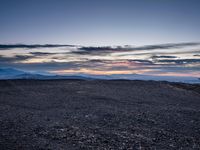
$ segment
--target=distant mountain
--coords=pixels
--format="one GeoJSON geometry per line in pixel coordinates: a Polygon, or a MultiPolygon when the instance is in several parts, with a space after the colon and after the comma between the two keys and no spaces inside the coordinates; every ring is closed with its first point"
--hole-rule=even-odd
{"type": "Polygon", "coordinates": [[[16,70],[18,69],[8,68],[0,68],[0,74],[1,76],[6,75],[17,75],[25,73],[24,71],[16,70]]]}
{"type": "Polygon", "coordinates": [[[132,74],[123,74],[105,75],[95,75],[87,74],[69,75],[58,75],[39,72],[38,73],[26,72],[24,71],[11,68],[0,68],[0,79],[35,79],[42,80],[61,79],[71,79],[90,80],[94,80],[98,79],[105,80],[117,80],[121,79],[126,80],[146,80],[163,81],[176,82],[195,83],[200,83],[200,82],[199,78],[191,77],[187,77],[169,76],[154,76],[150,75],[132,74]]]}
{"type": "Polygon", "coordinates": [[[16,76],[26,73],[23,71],[11,68],[0,68],[0,79],[8,79],[13,77],[16,76]]]}
{"type": "Polygon", "coordinates": [[[46,75],[36,74],[32,74],[24,73],[26,74],[22,74],[17,76],[16,75],[14,79],[34,79],[45,80],[60,79],[74,79],[87,80],[91,80],[91,78],[84,77],[78,76],[68,76],[54,75],[46,75]]]}
{"type": "Polygon", "coordinates": [[[172,76],[156,76],[150,75],[134,74],[114,74],[112,75],[81,75],[83,76],[95,79],[113,80],[119,80],[117,79],[128,80],[147,80],[162,81],[177,82],[194,83],[200,83],[200,80],[198,78],[192,77],[188,77],[172,76]]]}
{"type": "Polygon", "coordinates": [[[32,73],[19,70],[11,68],[0,68],[0,79],[37,79],[42,80],[59,79],[79,79],[86,80],[90,80],[92,79],[88,77],[76,76],[66,76],[56,75],[48,74],[36,73],[32,73]]]}

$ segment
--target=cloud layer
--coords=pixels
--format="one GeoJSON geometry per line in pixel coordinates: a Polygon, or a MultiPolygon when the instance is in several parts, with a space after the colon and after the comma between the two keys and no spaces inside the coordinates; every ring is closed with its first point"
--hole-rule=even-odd
{"type": "Polygon", "coordinates": [[[134,73],[143,74],[161,75],[165,74],[176,75],[193,76],[198,77],[200,73],[200,43],[172,43],[168,44],[153,45],[139,46],[117,46],[95,47],[90,47],[70,45],[0,45],[0,67],[10,67],[19,68],[25,70],[38,71],[42,71],[58,73],[75,74],[79,73],[94,74],[130,74],[134,73]]]}

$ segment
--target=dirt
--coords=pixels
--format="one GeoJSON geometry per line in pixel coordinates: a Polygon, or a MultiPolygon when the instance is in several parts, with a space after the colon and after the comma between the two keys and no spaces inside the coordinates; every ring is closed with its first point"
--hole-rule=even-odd
{"type": "Polygon", "coordinates": [[[71,80],[49,80],[45,81],[35,80],[9,80],[0,82],[0,150],[7,150],[17,149],[22,150],[82,150],[129,150],[164,149],[183,149],[187,150],[192,149],[200,149],[200,85],[194,85],[164,82],[146,81],[107,81],[95,80],[91,81],[71,80]]]}

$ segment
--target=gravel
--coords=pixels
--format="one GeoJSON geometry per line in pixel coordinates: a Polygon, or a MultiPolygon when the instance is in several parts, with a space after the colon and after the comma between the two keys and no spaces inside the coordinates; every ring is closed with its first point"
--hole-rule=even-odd
{"type": "Polygon", "coordinates": [[[113,81],[93,80],[89,81],[77,80],[48,80],[44,81],[38,80],[6,80],[0,82],[0,150],[13,150],[17,149],[24,150],[101,150],[112,150],[171,149],[183,149],[187,150],[194,149],[200,149],[200,84],[195,85],[176,83],[148,81],[129,81],[117,80],[113,81]]]}

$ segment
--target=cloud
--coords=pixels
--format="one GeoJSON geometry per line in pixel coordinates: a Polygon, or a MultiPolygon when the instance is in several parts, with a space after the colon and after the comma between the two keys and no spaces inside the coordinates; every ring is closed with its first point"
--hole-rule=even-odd
{"type": "Polygon", "coordinates": [[[73,54],[86,55],[104,55],[108,53],[114,52],[115,50],[114,48],[107,46],[109,47],[82,47],[78,48],[78,50],[70,52],[73,54]]]}
{"type": "Polygon", "coordinates": [[[39,56],[46,56],[51,55],[58,54],[60,53],[56,53],[42,52],[32,52],[28,53],[36,57],[39,56]]]}
{"type": "Polygon", "coordinates": [[[104,47],[81,47],[77,49],[79,50],[71,52],[74,54],[87,55],[96,55],[107,54],[117,52],[138,51],[155,50],[162,49],[160,50],[173,49],[175,48],[178,49],[191,46],[196,46],[200,45],[200,43],[194,43],[190,42],[192,43],[171,43],[167,44],[151,45],[141,46],[137,47],[129,46],[120,47],[122,46],[112,47],[108,46],[104,47]]]}
{"type": "Polygon", "coordinates": [[[73,47],[76,45],[64,45],[52,44],[38,45],[40,44],[30,45],[20,44],[16,44],[14,45],[0,45],[0,50],[4,50],[16,48],[49,48],[64,47],[73,47]]]}
{"type": "Polygon", "coordinates": [[[77,68],[81,66],[75,62],[54,62],[56,61],[47,62],[31,63],[18,63],[20,62],[13,63],[6,61],[8,62],[0,62],[0,67],[10,67],[22,69],[27,70],[38,70],[42,71],[40,70],[46,71],[51,70],[64,69],[73,68],[77,68]]]}
{"type": "Polygon", "coordinates": [[[43,56],[45,57],[46,56],[57,54],[59,53],[55,53],[41,52],[31,52],[29,53],[27,54],[29,55],[17,55],[10,57],[0,55],[0,63],[5,62],[13,63],[27,60],[43,56]]]}
{"type": "Polygon", "coordinates": [[[8,63],[14,63],[20,61],[28,60],[29,59],[34,58],[34,56],[26,55],[16,55],[13,57],[7,57],[0,55],[0,63],[5,62],[3,63],[8,62],[6,63],[10,62],[8,63]]]}
{"type": "Polygon", "coordinates": [[[190,42],[192,43],[172,43],[166,44],[154,45],[150,45],[138,47],[133,48],[132,50],[151,50],[162,49],[166,49],[181,48],[191,46],[196,46],[200,45],[200,43],[190,42]]]}
{"type": "MultiPolygon", "coordinates": [[[[132,66],[126,63],[130,61],[124,60],[120,61],[116,60],[117,61],[109,60],[102,60],[98,59],[81,61],[62,62],[53,61],[49,62],[30,63],[20,63],[19,61],[28,59],[28,57],[22,57],[16,56],[18,57],[7,58],[9,57],[2,57],[6,60],[2,61],[0,61],[0,67],[5,67],[3,66],[18,68],[22,69],[35,70],[44,70],[48,71],[55,70],[64,70],[69,69],[78,70],[82,68],[92,69],[97,70],[95,69],[102,70],[125,70],[132,68],[130,67],[135,67],[134,65],[132,66]],[[127,65],[122,65],[125,64],[127,65]]],[[[137,63],[140,64],[141,66],[141,63],[137,63]]],[[[1,56],[0,59],[2,58],[1,56]]]]}
{"type": "MultiPolygon", "coordinates": [[[[127,46],[121,47],[122,46],[114,47],[109,46],[103,47],[86,47],[76,46],[72,48],[60,49],[52,48],[54,49],[47,49],[43,51],[43,48],[48,47],[53,47],[57,46],[60,47],[60,45],[44,45],[38,50],[30,50],[33,48],[37,48],[39,45],[31,45],[27,46],[21,45],[18,47],[26,47],[28,51],[24,50],[22,51],[14,49],[9,51],[0,51],[0,67],[10,67],[33,71],[41,71],[72,70],[76,70],[77,72],[80,70],[99,70],[103,72],[106,71],[147,71],[149,70],[153,72],[167,72],[171,71],[178,72],[182,72],[186,71],[190,72],[194,70],[199,71],[200,58],[193,56],[198,54],[198,51],[193,51],[189,49],[177,51],[176,49],[180,48],[184,48],[188,46],[196,46],[200,43],[179,43],[177,44],[171,44],[151,45],[136,47],[131,46],[127,46]],[[189,50],[190,59],[185,59],[189,50]],[[26,61],[30,59],[35,59],[32,61],[26,61]],[[169,51],[166,50],[176,48],[169,51]],[[152,51],[158,49],[160,51],[152,51]],[[185,64],[189,64],[189,67],[185,64]],[[140,55],[136,54],[140,53],[140,55]]],[[[12,46],[8,47],[11,48],[12,46]]]]}
{"type": "Polygon", "coordinates": [[[157,62],[165,63],[169,63],[182,64],[195,63],[200,63],[200,59],[180,59],[174,60],[168,59],[166,60],[157,60],[157,62]]]}
{"type": "Polygon", "coordinates": [[[151,57],[152,59],[163,58],[178,58],[175,56],[166,56],[162,55],[164,56],[161,55],[157,56],[155,55],[151,57]]]}
{"type": "Polygon", "coordinates": [[[96,51],[109,50],[113,50],[114,48],[108,46],[106,47],[83,47],[79,48],[79,50],[92,51],[96,51]]]}
{"type": "Polygon", "coordinates": [[[130,62],[134,62],[139,63],[137,62],[142,63],[146,65],[149,64],[153,65],[153,62],[149,60],[137,59],[133,59],[135,60],[127,60],[130,62]]]}

